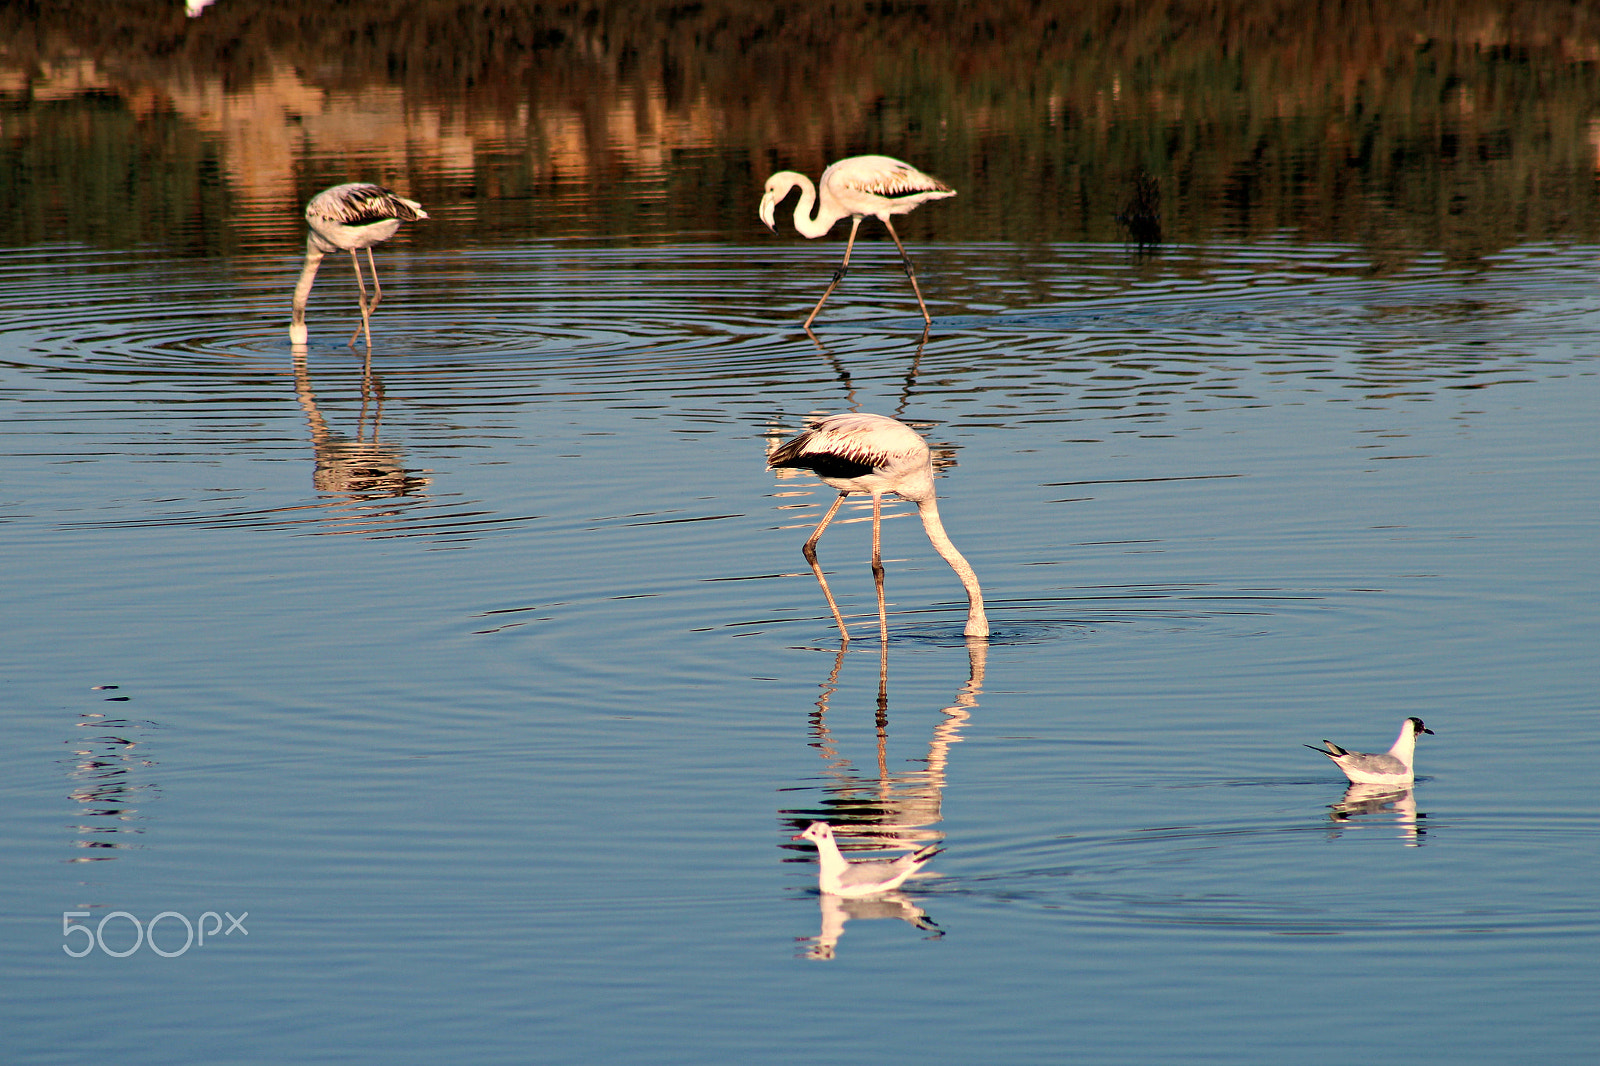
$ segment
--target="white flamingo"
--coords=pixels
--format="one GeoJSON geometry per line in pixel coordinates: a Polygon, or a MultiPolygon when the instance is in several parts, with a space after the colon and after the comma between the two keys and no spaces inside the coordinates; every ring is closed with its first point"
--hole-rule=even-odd
{"type": "Polygon", "coordinates": [[[822,893],[843,897],[862,897],[892,891],[942,850],[936,845],[928,845],[912,853],[889,860],[846,860],[841,853],[828,823],[818,821],[813,823],[802,833],[790,839],[809,840],[817,846],[819,865],[819,888],[822,893]]]}
{"type": "Polygon", "coordinates": [[[777,447],[768,458],[768,467],[806,468],[840,493],[802,549],[821,587],[846,643],[850,636],[818,562],[816,544],[848,494],[867,493],[873,497],[872,565],[876,586],[881,638],[887,640],[884,576],[880,550],[881,497],[889,492],[916,504],[930,543],[955,572],[968,594],[969,606],[965,634],[970,637],[989,636],[981,588],[974,572],[944,531],[937,507],[930,454],[927,444],[914,430],[893,418],[869,413],[845,413],[814,420],[809,428],[777,447]]]}
{"type": "Polygon", "coordinates": [[[1326,755],[1336,763],[1353,784],[1391,784],[1412,782],[1414,774],[1414,748],[1417,735],[1421,733],[1433,734],[1418,717],[1409,717],[1403,722],[1399,736],[1388,753],[1363,753],[1346,750],[1328,740],[1323,739],[1324,749],[1309,744],[1304,746],[1326,755]]]}
{"type": "Polygon", "coordinates": [[[861,221],[869,215],[882,221],[896,244],[926,324],[932,326],[911,262],[892,224],[891,216],[907,214],[925,201],[955,196],[957,192],[942,182],[895,158],[866,154],[839,160],[825,168],[816,187],[806,175],[791,171],[780,171],[768,177],[758,213],[764,223],[775,232],[775,209],[797,185],[802,193],[793,219],[796,230],[810,240],[825,235],[839,219],[849,216],[853,222],[843,262],[804,324],[807,330],[833,290],[848,272],[851,252],[861,221]],[[821,195],[815,218],[811,214],[821,195]]]}
{"type": "Polygon", "coordinates": [[[382,296],[371,248],[393,236],[402,222],[429,218],[419,203],[400,196],[383,187],[368,183],[347,183],[326,189],[309,200],[305,212],[309,226],[305,262],[294,295],[290,337],[293,344],[304,345],[309,337],[304,312],[322,256],[342,249],[350,251],[358,282],[362,320],[349,341],[353,349],[357,337],[365,334],[367,350],[371,350],[369,318],[382,296]],[[357,252],[365,249],[375,290],[369,302],[357,252]]]}

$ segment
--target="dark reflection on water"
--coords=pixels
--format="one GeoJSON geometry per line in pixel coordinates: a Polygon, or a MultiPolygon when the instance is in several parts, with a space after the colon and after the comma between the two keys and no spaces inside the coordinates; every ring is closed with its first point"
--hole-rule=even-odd
{"type": "MultiPolygon", "coordinates": [[[[152,722],[126,718],[103,711],[82,713],[75,727],[82,732],[67,741],[70,748],[68,776],[72,786],[69,798],[76,805],[77,835],[72,844],[82,852],[72,857],[69,862],[98,862],[116,858],[119,851],[139,846],[149,815],[144,809],[160,795],[160,786],[152,777],[157,764],[148,750],[156,725],[152,722]]],[[[96,686],[96,692],[113,693],[103,697],[108,703],[127,703],[131,698],[119,691],[120,685],[96,686]]]]}
{"type": "Polygon", "coordinates": [[[318,492],[341,498],[364,527],[393,516],[396,509],[386,501],[421,495],[431,479],[421,472],[407,469],[401,447],[379,439],[384,397],[382,378],[372,370],[370,349],[365,353],[361,378],[360,408],[354,437],[342,436],[333,431],[317,405],[305,351],[297,345],[294,355],[295,392],[306,415],[315,457],[313,483],[318,492]]]}

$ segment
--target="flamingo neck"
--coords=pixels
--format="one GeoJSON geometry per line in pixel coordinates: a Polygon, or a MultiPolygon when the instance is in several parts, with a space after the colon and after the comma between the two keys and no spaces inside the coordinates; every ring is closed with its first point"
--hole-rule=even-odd
{"type": "Polygon", "coordinates": [[[793,221],[797,232],[810,240],[825,235],[838,220],[849,214],[824,190],[818,207],[818,189],[806,175],[795,172],[792,176],[792,187],[797,186],[801,189],[801,196],[796,208],[793,221]],[[813,208],[817,213],[813,219],[813,208]]]}
{"type": "Polygon", "coordinates": [[[305,262],[293,296],[290,336],[293,344],[306,344],[308,339],[308,332],[305,322],[306,307],[318,268],[325,252],[317,243],[314,237],[308,237],[305,262]]]}
{"type": "Polygon", "coordinates": [[[964,632],[967,637],[987,637],[989,633],[981,588],[974,571],[957,549],[944,530],[934,497],[930,496],[917,502],[919,513],[930,541],[935,549],[951,567],[967,592],[969,603],[968,619],[964,632]]]}
{"type": "Polygon", "coordinates": [[[332,435],[325,420],[316,405],[312,389],[307,363],[307,354],[304,349],[305,341],[294,341],[295,350],[292,359],[297,398],[306,414],[314,446],[318,448],[330,441],[332,435]]]}

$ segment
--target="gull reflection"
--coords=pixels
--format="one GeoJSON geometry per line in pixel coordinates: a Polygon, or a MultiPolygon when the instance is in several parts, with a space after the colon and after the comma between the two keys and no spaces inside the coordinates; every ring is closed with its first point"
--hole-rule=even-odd
{"type": "Polygon", "coordinates": [[[1426,829],[1418,823],[1427,814],[1418,812],[1412,787],[1379,784],[1351,784],[1340,802],[1329,806],[1331,820],[1335,825],[1330,834],[1336,838],[1344,829],[1356,827],[1361,823],[1353,820],[1372,816],[1393,815],[1403,843],[1407,846],[1421,846],[1426,829]]]}
{"type": "MultiPolygon", "coordinates": [[[[147,778],[156,763],[144,753],[144,735],[154,724],[97,713],[85,713],[77,724],[85,733],[71,742],[70,796],[82,821],[73,827],[79,833],[73,844],[82,851],[67,862],[107,861],[117,857],[115,852],[136,846],[136,838],[145,832],[140,823],[147,817],[139,812],[144,798],[159,791],[159,785],[147,778]]],[[[126,696],[108,696],[108,702],[126,702],[126,696]]],[[[98,691],[111,690],[117,686],[98,686],[98,691]]]]}
{"type": "MultiPolygon", "coordinates": [[[[887,645],[879,644],[879,676],[875,722],[876,731],[875,770],[862,770],[842,754],[827,724],[830,701],[838,687],[847,646],[841,645],[811,717],[811,745],[826,763],[827,793],[819,809],[781,811],[792,833],[816,821],[830,822],[842,851],[861,859],[863,852],[917,849],[944,838],[935,827],[942,819],[942,801],[951,747],[961,741],[960,731],[969,719],[983,687],[988,643],[976,638],[968,640],[969,676],[932,730],[920,769],[892,773],[889,768],[887,645]]],[[[926,913],[900,889],[864,898],[847,898],[819,893],[821,928],[817,937],[803,938],[805,958],[832,959],[846,922],[853,918],[897,918],[936,937],[944,934],[926,913]]]]}
{"type": "Polygon", "coordinates": [[[379,441],[383,399],[382,381],[371,371],[370,358],[363,371],[361,407],[354,439],[335,434],[317,406],[308,368],[305,347],[296,345],[293,354],[295,392],[308,421],[315,459],[313,483],[318,492],[340,495],[355,504],[420,494],[431,479],[408,469],[402,463],[403,451],[396,445],[379,441]]]}
{"type": "Polygon", "coordinates": [[[799,942],[808,945],[801,953],[802,957],[823,960],[833,959],[846,922],[852,919],[898,919],[930,934],[929,939],[942,936],[943,932],[924,911],[902,892],[898,890],[870,897],[850,898],[820,893],[821,926],[818,936],[797,938],[799,942]]]}

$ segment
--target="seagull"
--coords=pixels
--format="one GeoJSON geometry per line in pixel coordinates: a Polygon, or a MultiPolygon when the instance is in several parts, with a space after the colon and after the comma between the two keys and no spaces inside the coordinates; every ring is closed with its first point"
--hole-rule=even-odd
{"type": "Polygon", "coordinates": [[[853,493],[869,493],[873,504],[873,541],[872,566],[876,582],[881,636],[886,642],[887,628],[881,556],[881,497],[889,492],[916,504],[930,543],[952,568],[968,593],[969,605],[965,636],[986,638],[989,634],[981,589],[973,570],[944,531],[937,507],[929,448],[923,438],[905,424],[887,416],[865,413],[843,413],[814,420],[809,428],[777,447],[768,458],[768,467],[806,468],[840,493],[802,549],[821,586],[845,643],[850,636],[817,560],[816,544],[847,496],[853,493]]]}
{"type": "Polygon", "coordinates": [[[371,247],[394,236],[402,222],[429,218],[420,203],[401,197],[384,187],[368,183],[350,183],[334,186],[311,198],[304,213],[310,226],[303,269],[294,293],[290,337],[293,344],[304,345],[308,338],[304,312],[322,256],[343,249],[351,252],[360,291],[361,324],[348,342],[353,349],[357,337],[365,333],[367,349],[371,350],[369,319],[382,297],[371,247]],[[365,248],[375,288],[369,304],[357,252],[365,248]]]}
{"type": "Polygon", "coordinates": [[[819,820],[812,823],[804,832],[790,839],[808,840],[816,844],[819,861],[819,889],[824,894],[850,898],[869,896],[892,891],[942,850],[936,845],[928,845],[912,853],[889,860],[871,860],[849,861],[844,858],[835,842],[831,826],[819,820]]]}
{"type": "Polygon", "coordinates": [[[1309,744],[1304,746],[1326,755],[1336,763],[1353,784],[1391,784],[1411,782],[1414,774],[1413,755],[1417,733],[1433,734],[1418,717],[1409,717],[1403,722],[1399,736],[1388,753],[1362,753],[1349,751],[1325,739],[1323,749],[1309,744]]]}
{"type": "Polygon", "coordinates": [[[909,257],[892,224],[891,216],[907,214],[925,201],[956,196],[956,190],[906,163],[888,156],[864,155],[842,159],[826,167],[817,186],[806,175],[792,171],[775,172],[767,180],[758,216],[775,233],[775,209],[797,185],[802,191],[794,217],[795,230],[810,240],[826,234],[838,220],[848,216],[853,222],[843,262],[803,325],[807,331],[829,296],[848,271],[851,252],[862,220],[869,215],[883,221],[900,253],[926,325],[932,325],[909,257]],[[820,195],[820,203],[815,219],[811,215],[820,195]]]}

